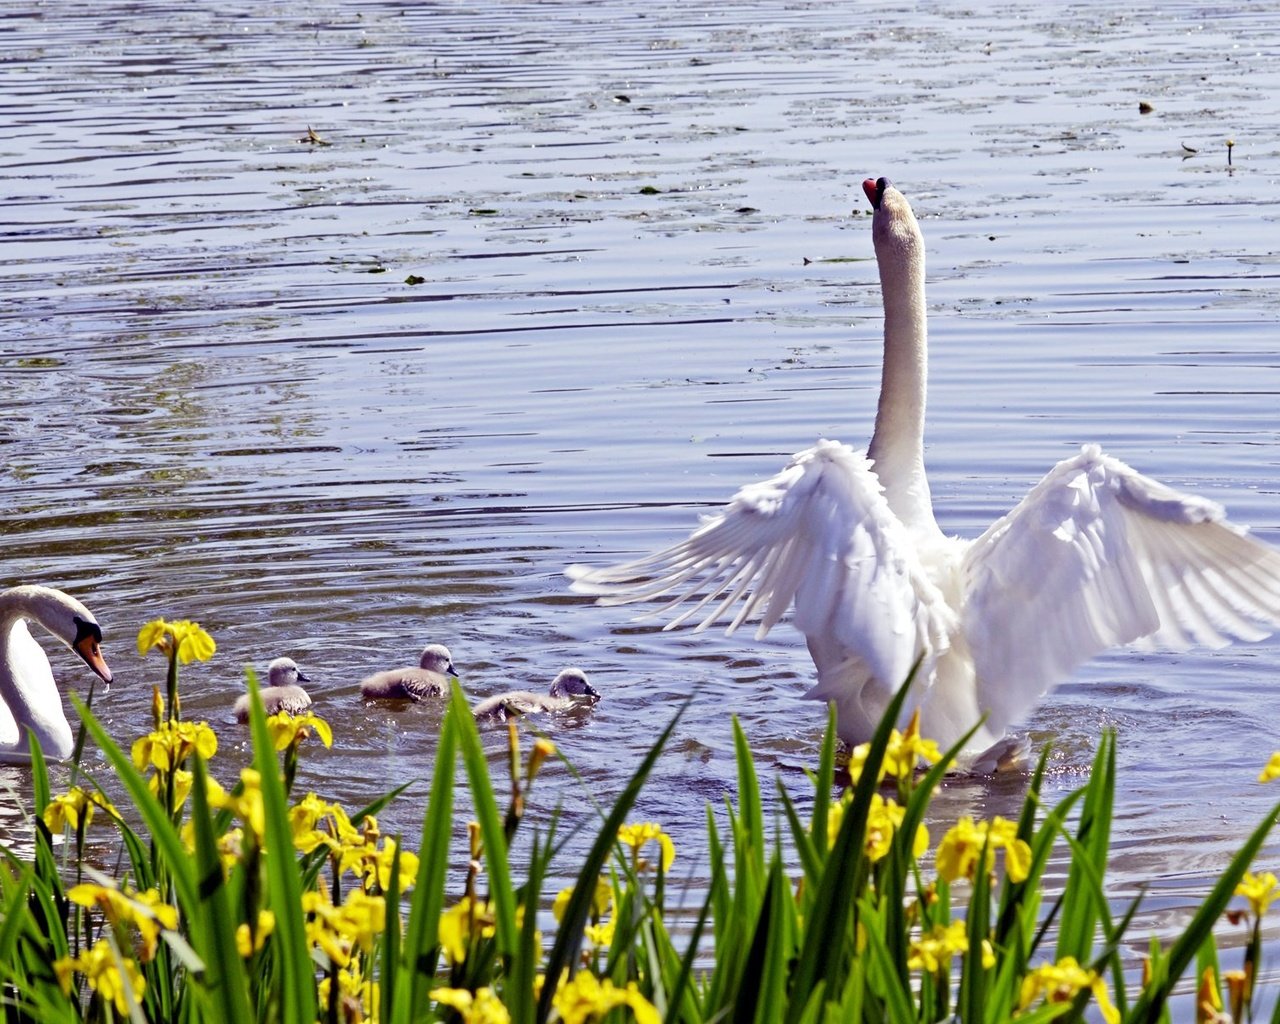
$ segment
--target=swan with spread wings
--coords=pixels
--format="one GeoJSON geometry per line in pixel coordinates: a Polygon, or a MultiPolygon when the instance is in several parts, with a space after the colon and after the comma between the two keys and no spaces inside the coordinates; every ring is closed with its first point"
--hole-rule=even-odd
{"type": "Polygon", "coordinates": [[[757,617],[761,637],[791,608],[817,669],[817,683],[804,696],[836,704],[838,735],[850,745],[868,740],[892,697],[919,658],[922,668],[903,715],[919,707],[922,732],[947,748],[982,720],[966,749],[966,762],[974,770],[991,770],[1010,749],[1004,733],[1031,711],[1042,696],[1097,653],[1124,644],[1177,649],[1263,638],[1280,625],[1280,554],[1228,521],[1219,504],[1172,490],[1090,445],[1058,464],[1017,506],[974,541],[945,536],[935,520],[923,456],[927,370],[924,241],[907,198],[884,177],[862,185],[874,209],[872,231],[884,306],[884,355],[881,390],[873,436],[865,454],[830,439],[798,453],[776,477],[741,488],[725,508],[677,545],[613,568],[569,567],[574,589],[610,605],[664,598],[667,612],[696,597],[666,628],[693,620],[701,630],[729,615],[729,631],[757,617]]]}

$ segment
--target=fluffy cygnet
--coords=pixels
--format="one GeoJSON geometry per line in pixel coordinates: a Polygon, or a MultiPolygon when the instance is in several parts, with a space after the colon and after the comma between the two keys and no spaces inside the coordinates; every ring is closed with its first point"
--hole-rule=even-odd
{"type": "MultiPolygon", "coordinates": [[[[312,705],[312,698],[300,684],[310,682],[309,677],[303,674],[295,662],[286,656],[272,660],[268,668],[268,685],[259,691],[267,715],[285,712],[295,715],[305,712],[312,705]]],[[[234,710],[237,721],[244,724],[249,718],[249,694],[244,694],[237,699],[234,710]]]]}
{"type": "Polygon", "coordinates": [[[417,701],[448,696],[449,690],[449,678],[457,676],[448,647],[440,644],[429,644],[423,651],[418,667],[406,667],[379,672],[365,678],[360,685],[362,697],[374,699],[408,699],[417,701]]]}
{"type": "Polygon", "coordinates": [[[488,698],[475,707],[474,713],[477,720],[501,721],[522,715],[540,712],[555,712],[566,711],[585,706],[593,706],[600,698],[600,694],[589,682],[584,672],[577,668],[569,668],[560,672],[552,683],[548,694],[540,694],[528,691],[511,691],[488,698]]]}

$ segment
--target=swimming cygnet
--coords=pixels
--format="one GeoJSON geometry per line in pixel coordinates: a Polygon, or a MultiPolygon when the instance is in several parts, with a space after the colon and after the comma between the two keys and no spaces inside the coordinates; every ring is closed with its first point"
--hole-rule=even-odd
{"type": "Polygon", "coordinates": [[[600,698],[600,693],[592,687],[583,671],[577,668],[569,668],[560,672],[552,683],[548,694],[540,694],[528,691],[511,691],[488,698],[475,707],[474,714],[478,720],[502,721],[529,713],[566,711],[585,706],[593,706],[600,698]]]}
{"type": "MultiPolygon", "coordinates": [[[[305,712],[312,704],[312,698],[299,683],[311,682],[293,660],[287,657],[280,657],[272,661],[268,667],[268,685],[259,690],[266,715],[284,712],[295,715],[305,712]]],[[[245,723],[249,716],[249,694],[243,694],[235,703],[234,712],[238,722],[245,723]]]]}
{"type": "Polygon", "coordinates": [[[362,697],[377,699],[409,699],[419,701],[434,698],[446,697],[449,693],[449,677],[458,677],[448,648],[440,644],[429,644],[424,650],[421,657],[419,667],[408,667],[378,672],[363,679],[360,685],[362,697]]]}

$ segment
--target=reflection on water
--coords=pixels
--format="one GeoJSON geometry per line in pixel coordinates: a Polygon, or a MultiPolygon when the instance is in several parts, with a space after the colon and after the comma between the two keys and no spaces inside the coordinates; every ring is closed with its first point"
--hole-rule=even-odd
{"type": "MultiPolygon", "coordinates": [[[[8,221],[0,233],[3,582],[42,581],[75,591],[103,621],[118,683],[98,707],[122,738],[144,730],[155,667],[131,653],[135,629],[153,615],[199,618],[219,640],[218,659],[184,671],[187,711],[222,724],[226,771],[246,753],[229,713],[245,666],[290,654],[311,675],[318,710],[340,725],[334,750],[315,752],[303,781],[359,805],[399,780],[412,783],[385,827],[417,834],[440,709],[364,707],[354,685],[368,671],[412,660],[428,640],[446,641],[476,698],[513,686],[542,689],[565,664],[582,664],[606,696],[588,721],[548,725],[594,791],[606,798],[687,695],[693,701],[637,812],[667,825],[697,891],[704,805],[733,792],[731,710],[757,746],[761,770],[802,797],[824,719],[800,698],[813,671],[798,636],[782,627],[767,641],[657,631],[567,594],[564,564],[609,561],[667,543],[735,490],[822,435],[858,442],[869,432],[878,381],[879,299],[859,181],[888,173],[912,199],[928,237],[933,350],[929,461],[943,528],[974,535],[1081,441],[1097,441],[1146,472],[1222,501],[1263,536],[1280,541],[1276,224],[1280,207],[1272,107],[1280,64],[1248,40],[1275,39],[1280,15],[1254,7],[1211,14],[1184,2],[1154,10],[1005,4],[975,13],[881,4],[850,19],[831,5],[489,4],[168,5],[139,0],[8,13],[0,143],[8,221]]],[[[1053,796],[1080,784],[1100,728],[1121,731],[1115,895],[1158,884],[1145,927],[1167,933],[1268,803],[1253,781],[1262,753],[1280,744],[1269,703],[1280,655],[1270,643],[1211,654],[1105,657],[1057,694],[1027,726],[1032,744],[1053,741],[1053,796]]],[[[937,815],[1013,813],[1021,780],[950,784],[937,815]]],[[[563,770],[541,794],[577,818],[590,811],[563,770]]],[[[54,671],[70,689],[88,682],[60,650],[54,671]]]]}

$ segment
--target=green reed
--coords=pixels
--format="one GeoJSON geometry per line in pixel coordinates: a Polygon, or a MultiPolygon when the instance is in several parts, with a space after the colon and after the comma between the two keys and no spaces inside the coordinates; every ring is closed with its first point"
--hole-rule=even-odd
{"type": "Polygon", "coordinates": [[[1087,783],[1052,807],[1041,801],[1046,756],[1034,767],[1017,821],[958,819],[937,842],[924,829],[926,810],[959,750],[941,751],[911,728],[895,730],[911,682],[904,685],[870,743],[852,752],[847,786],[838,787],[833,719],[811,774],[814,801],[807,813],[777,784],[778,823],[770,829],[749,741],[735,720],[738,802],[707,809],[708,885],[701,906],[678,908],[687,934],[672,936],[666,883],[674,848],[659,826],[627,820],[680,715],[664,729],[611,806],[599,808],[572,885],[556,896],[546,884],[566,844],[554,812],[537,829],[524,821],[535,780],[555,748],[539,739],[526,758],[514,725],[509,733],[508,781],[497,787],[465,696],[456,684],[444,715],[416,853],[378,829],[377,815],[401,790],[354,812],[292,786],[306,744],[331,741],[327,725],[315,717],[266,716],[250,672],[252,762],[227,789],[210,772],[217,734],[178,715],[179,653],[209,657],[214,645],[194,623],[152,624],[146,642],[167,654],[166,702],[157,687],[153,732],[123,750],[78,701],[83,728],[115,772],[131,806],[123,816],[92,781],[55,795],[39,747],[33,743],[35,854],[29,862],[7,851],[0,869],[0,1004],[6,1021],[245,1022],[410,1024],[417,1021],[546,1022],[923,1022],[1168,1021],[1175,985],[1190,987],[1197,1020],[1253,1020],[1262,952],[1260,921],[1280,882],[1247,873],[1280,811],[1275,806],[1222,872],[1175,942],[1152,943],[1140,978],[1120,958],[1139,900],[1117,911],[1105,891],[1117,767],[1114,734],[1102,736],[1087,783]],[[1213,930],[1238,894],[1249,908],[1229,912],[1252,927],[1239,970],[1221,969],[1213,930]],[[90,832],[105,828],[118,840],[122,864],[115,878],[96,872],[84,860],[90,832]],[[464,779],[474,812],[462,854],[455,848],[455,791],[464,779]],[[1051,893],[1042,878],[1054,855],[1069,861],[1065,885],[1051,893]],[[539,910],[554,902],[557,925],[550,936],[539,932],[539,910]],[[517,864],[511,850],[521,830],[532,833],[517,864]]]}

